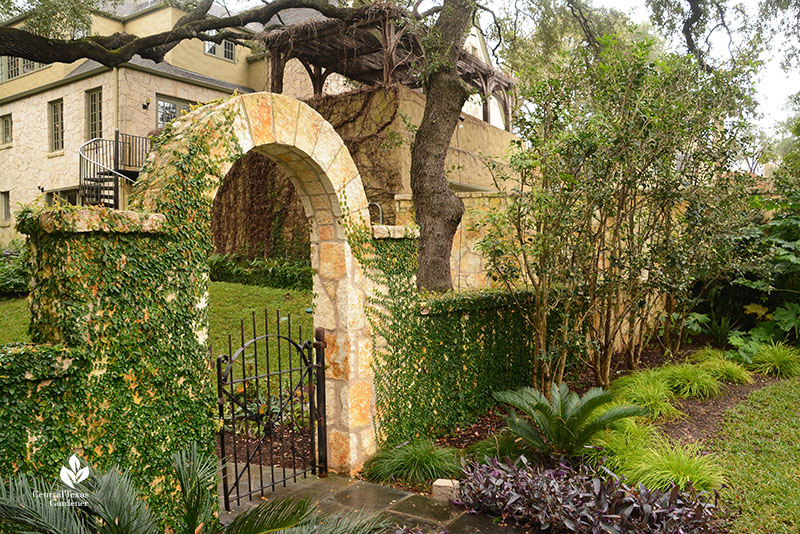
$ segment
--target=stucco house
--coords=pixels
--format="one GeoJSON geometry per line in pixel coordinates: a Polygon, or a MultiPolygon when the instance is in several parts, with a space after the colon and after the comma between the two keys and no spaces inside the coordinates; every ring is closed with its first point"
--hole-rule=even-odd
{"type": "MultiPolygon", "coordinates": [[[[137,57],[117,68],[108,68],[90,60],[45,65],[13,57],[0,57],[0,246],[19,235],[14,229],[14,215],[19,205],[35,202],[82,204],[101,204],[125,209],[130,187],[134,183],[149,147],[148,135],[193,106],[232,94],[270,90],[271,69],[275,69],[270,52],[255,54],[248,48],[226,41],[220,45],[195,39],[181,42],[158,64],[137,57]]],[[[108,12],[94,13],[92,32],[108,34],[120,31],[143,36],[169,29],[184,12],[176,8],[146,0],[127,0],[108,12]]],[[[468,146],[472,128],[481,134],[469,149],[476,153],[490,145],[493,152],[502,152],[512,137],[507,131],[509,120],[491,94],[485,103],[475,94],[463,109],[468,118],[454,143],[468,146]]],[[[363,85],[333,71],[318,88],[307,65],[296,58],[288,58],[283,65],[282,93],[298,98],[343,93],[363,85]]],[[[464,191],[492,191],[491,180],[476,166],[456,180],[464,191]]],[[[490,66],[486,43],[479,31],[472,30],[464,51],[490,66]]],[[[293,10],[281,17],[287,24],[319,20],[309,10],[293,10]]],[[[407,180],[391,195],[410,193],[407,180]]],[[[7,25],[23,26],[24,16],[3,22],[7,25]]],[[[263,29],[255,25],[243,29],[256,35],[263,29]]]]}

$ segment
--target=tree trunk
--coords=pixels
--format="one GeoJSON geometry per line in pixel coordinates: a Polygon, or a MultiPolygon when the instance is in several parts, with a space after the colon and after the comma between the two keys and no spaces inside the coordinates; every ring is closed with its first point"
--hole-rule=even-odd
{"type": "Polygon", "coordinates": [[[416,134],[412,151],[411,172],[411,187],[414,201],[416,220],[419,226],[417,287],[421,289],[440,292],[452,289],[450,258],[454,236],[464,211],[463,203],[449,188],[445,171],[445,158],[463,106],[468,96],[468,89],[457,73],[457,60],[473,14],[474,4],[466,0],[445,0],[438,18],[432,29],[433,36],[425,48],[426,57],[433,68],[424,83],[426,98],[424,114],[416,134]]]}

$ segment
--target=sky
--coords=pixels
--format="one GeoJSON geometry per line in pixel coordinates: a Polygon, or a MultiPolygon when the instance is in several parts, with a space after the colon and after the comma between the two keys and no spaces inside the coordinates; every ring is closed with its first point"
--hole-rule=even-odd
{"type": "MultiPolygon", "coordinates": [[[[787,73],[780,67],[780,54],[772,54],[763,66],[757,82],[757,99],[759,103],[759,110],[762,115],[758,122],[760,127],[769,135],[775,135],[777,123],[785,119],[789,113],[786,106],[788,97],[800,90],[800,69],[797,68],[787,73]]],[[[645,0],[595,0],[591,3],[599,6],[614,8],[627,14],[634,22],[641,23],[649,22],[649,11],[645,5],[645,0]]],[[[257,0],[227,0],[227,5],[233,9],[240,9],[260,4],[257,0]]],[[[757,11],[758,0],[738,0],[754,13],[757,11]]],[[[727,39],[719,41],[719,48],[724,49],[727,39]]],[[[494,0],[487,0],[490,5],[494,0]]]]}

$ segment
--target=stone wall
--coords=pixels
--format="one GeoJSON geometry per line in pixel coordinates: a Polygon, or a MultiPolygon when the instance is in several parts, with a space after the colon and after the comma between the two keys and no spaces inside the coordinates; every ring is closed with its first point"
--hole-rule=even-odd
{"type": "MultiPolygon", "coordinates": [[[[465,211],[455,235],[451,255],[451,274],[453,282],[453,286],[456,291],[465,291],[489,288],[495,286],[486,274],[484,257],[477,251],[476,246],[481,237],[480,233],[475,229],[475,224],[491,209],[500,207],[505,197],[505,193],[497,192],[495,193],[457,193],[464,203],[465,211]]],[[[395,197],[398,224],[408,226],[414,225],[413,201],[410,194],[400,194],[395,197]]]]}

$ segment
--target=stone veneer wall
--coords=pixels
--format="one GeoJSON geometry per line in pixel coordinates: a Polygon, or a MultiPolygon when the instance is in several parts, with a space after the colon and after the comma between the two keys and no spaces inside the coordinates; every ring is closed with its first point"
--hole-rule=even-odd
{"type": "MultiPolygon", "coordinates": [[[[451,274],[453,282],[453,286],[456,291],[465,291],[483,289],[495,287],[486,274],[484,257],[476,250],[476,245],[481,238],[480,234],[475,228],[475,224],[490,210],[501,206],[506,193],[496,193],[456,193],[465,205],[465,211],[455,235],[451,255],[451,274]]],[[[410,194],[395,195],[397,218],[398,225],[414,225],[413,201],[410,194]]]]}
{"type": "MultiPolygon", "coordinates": [[[[289,175],[311,222],[311,259],[314,270],[314,324],[326,330],[329,467],[336,471],[348,473],[358,469],[369,454],[375,451],[373,375],[370,365],[371,337],[365,314],[366,297],[370,289],[361,267],[354,257],[347,236],[348,226],[368,224],[369,213],[360,174],[340,136],[315,110],[297,100],[269,93],[253,93],[203,107],[179,119],[163,134],[160,145],[155,148],[133,194],[132,205],[138,209],[163,213],[174,226],[176,231],[211,247],[211,204],[234,161],[253,149],[276,163],[289,175]],[[185,158],[188,149],[193,149],[194,158],[185,158]]],[[[188,255],[186,269],[194,273],[193,295],[205,295],[208,289],[207,264],[188,255]]],[[[199,308],[206,309],[207,299],[203,297],[196,302],[199,308]]],[[[207,324],[206,317],[197,330],[202,334],[207,324]]]]}

